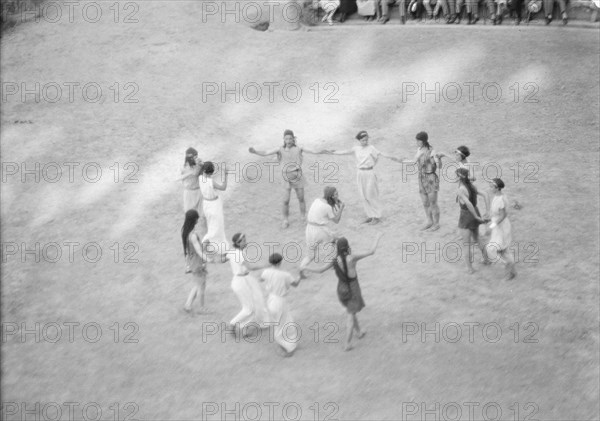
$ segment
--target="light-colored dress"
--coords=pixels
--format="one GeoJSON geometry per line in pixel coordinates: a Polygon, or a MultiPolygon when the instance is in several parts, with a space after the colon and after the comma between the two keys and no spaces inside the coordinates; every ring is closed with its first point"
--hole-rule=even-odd
{"type": "Polygon", "coordinates": [[[317,198],[312,204],[307,215],[307,225],[305,233],[307,245],[310,251],[311,250],[318,248],[319,244],[329,243],[334,241],[334,232],[328,227],[329,221],[335,217],[333,209],[323,198],[317,198]]]}
{"type": "Polygon", "coordinates": [[[507,216],[498,225],[498,221],[500,218],[502,209],[506,210],[508,206],[508,201],[505,195],[494,195],[492,201],[490,210],[491,222],[491,236],[489,244],[499,251],[505,250],[511,245],[512,240],[511,224],[507,216]]]}
{"type": "Polygon", "coordinates": [[[265,282],[265,288],[268,294],[267,305],[271,321],[278,324],[275,327],[274,337],[278,344],[282,346],[287,352],[291,352],[296,349],[299,338],[296,334],[300,333],[295,325],[285,296],[286,296],[294,280],[291,274],[282,270],[273,268],[269,268],[262,273],[261,277],[265,282]]]}
{"type": "Polygon", "coordinates": [[[244,264],[245,260],[241,249],[234,249],[226,252],[234,275],[231,283],[231,287],[240,302],[242,306],[241,311],[229,322],[233,325],[239,324],[239,328],[242,329],[250,323],[255,323],[262,329],[270,319],[266,306],[263,293],[256,279],[250,273],[244,264]]]}
{"type": "Polygon", "coordinates": [[[210,244],[206,250],[210,253],[224,254],[229,248],[229,244],[226,238],[224,227],[224,220],[222,199],[217,194],[213,185],[213,179],[204,174],[200,178],[200,188],[203,198],[203,210],[206,218],[207,226],[207,231],[202,240],[203,243],[208,241],[210,244]]]}
{"type": "Polygon", "coordinates": [[[374,168],[381,152],[372,145],[367,145],[366,147],[360,146],[354,146],[352,149],[354,152],[358,169],[357,174],[357,182],[360,195],[363,202],[363,207],[368,218],[381,218],[382,214],[381,209],[381,205],[379,199],[378,180],[374,168]]]}
{"type": "Polygon", "coordinates": [[[181,171],[182,183],[184,188],[183,195],[183,201],[184,213],[191,209],[197,210],[201,216],[203,212],[202,205],[202,196],[199,185],[199,178],[202,166],[196,165],[192,167],[186,164],[181,171]]]}

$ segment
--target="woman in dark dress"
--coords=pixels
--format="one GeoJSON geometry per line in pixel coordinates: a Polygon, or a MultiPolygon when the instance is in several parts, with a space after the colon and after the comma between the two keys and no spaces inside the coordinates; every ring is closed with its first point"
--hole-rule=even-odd
{"type": "Polygon", "coordinates": [[[463,239],[463,247],[465,249],[465,257],[468,273],[471,274],[475,272],[472,266],[473,255],[472,257],[472,246],[478,244],[483,256],[483,263],[488,265],[488,261],[484,246],[479,240],[478,229],[480,224],[484,222],[484,218],[481,217],[477,206],[477,195],[483,196],[487,211],[489,209],[487,196],[479,192],[471,183],[469,175],[469,170],[466,168],[458,168],[456,171],[458,178],[459,187],[458,185],[457,201],[460,207],[460,213],[458,225],[463,239]]]}
{"type": "Polygon", "coordinates": [[[360,329],[356,314],[365,307],[357,277],[356,268],[356,263],[363,258],[373,255],[376,250],[380,239],[384,233],[379,233],[371,250],[362,254],[352,254],[349,244],[347,239],[343,237],[337,240],[337,258],[322,268],[308,269],[310,268],[301,268],[301,273],[306,271],[317,273],[322,273],[333,267],[338,278],[337,294],[340,301],[347,311],[346,340],[344,350],[348,351],[352,349],[351,340],[355,329],[359,339],[364,337],[366,333],[360,329]]]}
{"type": "Polygon", "coordinates": [[[346,19],[347,17],[357,12],[357,5],[356,0],[340,0],[340,5],[338,9],[339,16],[339,20],[342,24],[346,19]]]}

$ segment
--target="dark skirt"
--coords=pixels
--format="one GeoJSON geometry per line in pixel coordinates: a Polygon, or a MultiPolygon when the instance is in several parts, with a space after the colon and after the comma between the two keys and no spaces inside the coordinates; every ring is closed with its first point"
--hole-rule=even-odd
{"type": "Polygon", "coordinates": [[[357,10],[357,5],[356,0],[340,0],[340,5],[338,9],[339,13],[345,13],[346,15],[350,15],[356,12],[357,10]]]}
{"type": "MultiPolygon", "coordinates": [[[[461,206],[458,227],[462,229],[468,229],[472,231],[477,230],[480,223],[471,213],[468,209],[466,209],[461,206]]],[[[475,210],[478,216],[480,216],[479,210],[475,206],[475,210]]]]}
{"type": "Polygon", "coordinates": [[[343,281],[339,281],[337,290],[338,298],[343,306],[347,308],[348,312],[352,313],[356,313],[366,306],[362,296],[360,287],[357,279],[353,279],[347,284],[343,281]],[[340,289],[343,289],[344,285],[339,285],[343,283],[348,285],[350,293],[348,297],[343,297],[341,293],[340,294],[340,289]]]}

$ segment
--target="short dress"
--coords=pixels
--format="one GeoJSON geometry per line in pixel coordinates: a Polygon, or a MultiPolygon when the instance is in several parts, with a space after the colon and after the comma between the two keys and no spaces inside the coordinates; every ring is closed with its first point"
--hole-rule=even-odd
{"type": "Polygon", "coordinates": [[[334,269],[338,278],[338,285],[337,290],[338,298],[343,306],[347,308],[348,312],[352,313],[356,313],[360,311],[365,307],[365,303],[363,299],[357,277],[350,278],[338,264],[336,259],[333,263],[334,269]],[[349,297],[342,296],[341,292],[347,284],[350,292],[349,297]]]}
{"type": "Polygon", "coordinates": [[[430,194],[439,191],[439,178],[436,172],[437,166],[434,159],[435,151],[431,148],[427,148],[423,151],[418,150],[415,160],[418,166],[419,192],[422,194],[430,194]]]}
{"type": "Polygon", "coordinates": [[[302,156],[302,149],[296,146],[289,148],[281,147],[278,152],[278,156],[280,163],[282,166],[282,175],[285,183],[285,187],[288,188],[300,189],[305,187],[305,179],[304,179],[301,166],[303,157],[302,156]]]}
{"type": "MultiPolygon", "coordinates": [[[[458,227],[462,229],[468,229],[472,231],[477,230],[480,224],[480,222],[474,217],[465,204],[459,204],[460,208],[460,214],[459,218],[458,227]]],[[[469,200],[475,209],[477,215],[480,216],[480,213],[477,207],[477,191],[475,187],[471,186],[469,190],[469,200]]],[[[457,196],[457,202],[459,200],[457,196]]]]}
{"type": "MultiPolygon", "coordinates": [[[[198,238],[196,233],[192,231],[188,236],[187,245],[187,253],[186,257],[190,272],[191,273],[199,277],[206,278],[207,274],[206,263],[196,251],[191,240],[192,236],[196,236],[198,238]]],[[[199,243],[201,241],[198,239],[199,243]]]]}

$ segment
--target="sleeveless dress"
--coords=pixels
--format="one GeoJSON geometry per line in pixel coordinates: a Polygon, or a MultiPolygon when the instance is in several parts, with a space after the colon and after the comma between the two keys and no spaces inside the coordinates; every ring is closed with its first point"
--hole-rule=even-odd
{"type": "Polygon", "coordinates": [[[193,245],[191,240],[192,236],[197,236],[197,234],[193,231],[188,235],[187,244],[187,254],[186,258],[189,268],[190,272],[197,276],[206,277],[207,273],[206,266],[206,262],[197,254],[196,250],[193,245]]]}
{"type": "Polygon", "coordinates": [[[356,313],[366,306],[363,299],[357,277],[350,278],[338,264],[336,259],[333,263],[334,269],[338,279],[338,283],[337,290],[338,298],[343,306],[351,313],[356,313]]]}
{"type": "Polygon", "coordinates": [[[199,179],[202,168],[199,164],[192,167],[187,165],[181,170],[182,182],[184,188],[183,195],[183,201],[184,213],[191,209],[197,210],[200,215],[203,215],[202,202],[202,196],[199,184],[199,179]]]}
{"type": "MultiPolygon", "coordinates": [[[[459,218],[458,227],[462,229],[476,230],[480,224],[471,213],[465,204],[459,203],[460,209],[460,214],[459,218]]],[[[469,200],[475,209],[478,216],[480,216],[480,213],[477,207],[477,191],[475,187],[471,185],[471,189],[467,188],[469,191],[469,200]]],[[[458,203],[458,196],[457,201],[458,203]]]]}
{"type": "Polygon", "coordinates": [[[302,149],[296,146],[289,148],[281,147],[278,152],[278,156],[279,160],[282,165],[282,174],[286,188],[304,188],[305,186],[304,178],[302,172],[301,166],[303,157],[302,156],[302,149]]]}
{"type": "Polygon", "coordinates": [[[512,240],[511,224],[507,216],[498,224],[497,222],[500,216],[500,209],[506,209],[508,201],[504,195],[497,196],[496,194],[492,201],[490,213],[493,226],[491,234],[490,243],[494,245],[499,250],[504,250],[511,246],[512,240]]]}
{"type": "Polygon", "coordinates": [[[421,153],[418,150],[415,160],[418,166],[419,180],[419,192],[422,194],[430,194],[439,191],[439,178],[436,173],[437,165],[433,159],[435,153],[432,147],[421,153]]]}

